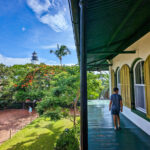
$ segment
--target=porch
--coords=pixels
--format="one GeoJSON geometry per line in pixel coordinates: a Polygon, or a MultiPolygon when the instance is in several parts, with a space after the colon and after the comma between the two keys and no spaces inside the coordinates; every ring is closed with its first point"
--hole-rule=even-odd
{"type": "Polygon", "coordinates": [[[91,150],[100,150],[98,149],[107,150],[134,150],[143,150],[150,149],[150,136],[144,132],[134,124],[130,121],[123,115],[122,114],[120,115],[121,121],[121,125],[122,129],[119,131],[114,131],[113,126],[112,116],[108,110],[108,105],[109,101],[103,101],[96,100],[92,101],[88,101],[88,149],[91,150]]]}
{"type": "Polygon", "coordinates": [[[108,111],[104,111],[108,106],[102,104],[99,108],[95,107],[98,105],[90,106],[87,112],[87,78],[86,71],[110,71],[110,96],[114,87],[118,86],[125,106],[131,111],[136,109],[142,111],[146,117],[146,119],[150,118],[150,92],[149,94],[150,86],[150,54],[149,50],[150,36],[146,36],[150,30],[150,1],[144,0],[139,0],[135,1],[131,0],[126,1],[120,0],[121,1],[109,0],[108,1],[102,0],[69,0],[69,4],[71,15],[78,58],[80,65],[81,92],[80,96],[81,106],[81,150],[96,149],[125,149],[134,149],[137,147],[141,149],[145,149],[149,147],[147,139],[150,139],[147,135],[134,125],[127,119],[121,115],[123,130],[115,133],[113,130],[111,117],[108,111]],[[118,71],[118,66],[122,70],[118,71]],[[143,36],[149,37],[147,39],[143,36]],[[102,135],[96,137],[95,135],[102,135]],[[140,62],[137,60],[141,59],[140,62]],[[87,113],[88,115],[88,121],[87,118],[87,113]],[[140,40],[144,38],[145,40],[140,40]]]}

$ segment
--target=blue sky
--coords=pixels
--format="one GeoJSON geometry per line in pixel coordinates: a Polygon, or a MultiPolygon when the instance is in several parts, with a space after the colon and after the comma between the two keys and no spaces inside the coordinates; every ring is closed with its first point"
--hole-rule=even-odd
{"type": "Polygon", "coordinates": [[[71,51],[71,55],[63,58],[63,64],[77,64],[77,58],[74,41],[73,34],[68,5],[68,0],[0,0],[0,59],[0,63],[3,63],[7,65],[20,64],[30,63],[31,56],[33,51],[37,52],[39,59],[39,61],[48,64],[59,64],[59,60],[54,55],[49,53],[49,49],[55,49],[57,44],[63,44],[67,46],[71,51]]]}

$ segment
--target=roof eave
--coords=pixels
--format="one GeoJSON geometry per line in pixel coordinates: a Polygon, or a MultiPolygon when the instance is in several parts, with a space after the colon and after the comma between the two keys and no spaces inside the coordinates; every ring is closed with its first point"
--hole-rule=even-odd
{"type": "Polygon", "coordinates": [[[80,33],[79,30],[79,26],[80,22],[79,19],[80,21],[79,16],[79,8],[78,3],[79,5],[78,0],[76,1],[72,0],[68,0],[69,4],[70,14],[71,16],[71,20],[73,28],[74,37],[76,48],[78,60],[79,63],[80,61],[80,41],[79,36],[80,38],[79,33],[80,33]]]}

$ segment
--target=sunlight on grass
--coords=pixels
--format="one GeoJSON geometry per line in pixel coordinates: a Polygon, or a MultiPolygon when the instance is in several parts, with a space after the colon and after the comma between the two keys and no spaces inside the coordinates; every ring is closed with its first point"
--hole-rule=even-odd
{"type": "Polygon", "coordinates": [[[54,122],[55,121],[50,121],[50,119],[42,117],[40,117],[32,122],[32,123],[28,125],[23,129],[17,133],[9,140],[4,143],[0,146],[0,150],[53,150],[55,143],[60,134],[65,128],[69,128],[72,127],[73,123],[69,120],[68,119],[64,119],[54,122]]]}

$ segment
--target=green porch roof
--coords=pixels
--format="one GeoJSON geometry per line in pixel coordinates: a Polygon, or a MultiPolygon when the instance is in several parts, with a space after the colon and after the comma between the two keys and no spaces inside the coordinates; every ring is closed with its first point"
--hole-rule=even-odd
{"type": "MultiPolygon", "coordinates": [[[[150,30],[150,0],[85,0],[85,5],[84,3],[85,9],[85,46],[87,53],[87,70],[108,70],[108,60],[110,60],[123,51],[129,46],[140,38],[150,30]]],[[[75,38],[78,57],[79,60],[80,51],[79,47],[80,47],[79,39],[80,23],[80,15],[79,0],[69,0],[70,10],[75,38]]]]}

